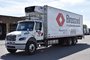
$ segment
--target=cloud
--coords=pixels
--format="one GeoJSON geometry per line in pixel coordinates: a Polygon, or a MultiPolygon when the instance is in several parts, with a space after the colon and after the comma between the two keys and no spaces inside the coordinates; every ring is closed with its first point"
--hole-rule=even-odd
{"type": "Polygon", "coordinates": [[[15,0],[16,1],[12,0],[5,0],[7,1],[0,0],[0,14],[3,15],[16,16],[21,16],[25,15],[24,10],[26,4],[27,3],[23,2],[22,3],[15,0]]]}
{"type": "Polygon", "coordinates": [[[0,14],[2,15],[6,15],[17,16],[21,16],[25,15],[24,8],[28,6],[36,5],[40,5],[41,6],[53,1],[55,0],[48,0],[50,1],[46,0],[9,0],[3,1],[5,0],[0,0],[0,14]]]}
{"type": "Polygon", "coordinates": [[[20,6],[16,7],[18,6],[12,6],[12,7],[0,9],[0,14],[3,15],[16,16],[22,16],[26,13],[24,13],[24,8],[20,6]]]}
{"type": "Polygon", "coordinates": [[[70,4],[74,5],[79,4],[84,2],[86,0],[61,0],[62,3],[66,4],[70,4]]]}
{"type": "Polygon", "coordinates": [[[11,15],[15,16],[13,15],[17,16],[21,15],[19,16],[24,15],[25,15],[24,10],[25,7],[35,5],[41,5],[39,6],[47,5],[59,8],[66,6],[68,5],[66,4],[72,4],[73,5],[74,4],[81,3],[85,0],[9,0],[3,1],[5,0],[0,0],[0,14],[5,15],[3,14],[7,15],[11,15]]]}

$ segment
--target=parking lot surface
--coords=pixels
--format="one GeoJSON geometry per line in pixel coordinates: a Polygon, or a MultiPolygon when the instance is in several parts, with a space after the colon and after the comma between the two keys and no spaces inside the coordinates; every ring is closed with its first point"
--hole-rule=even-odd
{"type": "Polygon", "coordinates": [[[8,53],[6,49],[4,43],[5,43],[4,39],[3,41],[0,41],[0,60],[90,60],[90,36],[88,35],[89,36],[85,36],[85,38],[81,40],[78,40],[80,41],[76,44],[78,45],[72,46],[54,46],[47,48],[40,49],[35,53],[37,54],[31,55],[27,55],[23,52],[25,51],[17,51],[17,53],[13,54],[8,53]]]}

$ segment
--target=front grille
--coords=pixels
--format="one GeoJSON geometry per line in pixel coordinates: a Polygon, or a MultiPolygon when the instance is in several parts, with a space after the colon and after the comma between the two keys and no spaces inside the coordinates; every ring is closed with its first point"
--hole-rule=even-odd
{"type": "Polygon", "coordinates": [[[7,41],[15,41],[16,39],[16,35],[10,35],[6,36],[7,41]]]}

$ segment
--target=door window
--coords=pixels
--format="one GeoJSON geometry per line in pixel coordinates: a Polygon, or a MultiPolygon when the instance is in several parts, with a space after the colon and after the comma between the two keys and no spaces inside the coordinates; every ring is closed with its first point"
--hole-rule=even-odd
{"type": "Polygon", "coordinates": [[[41,31],[42,29],[42,23],[40,22],[36,22],[36,26],[35,28],[36,32],[37,30],[41,31]]]}

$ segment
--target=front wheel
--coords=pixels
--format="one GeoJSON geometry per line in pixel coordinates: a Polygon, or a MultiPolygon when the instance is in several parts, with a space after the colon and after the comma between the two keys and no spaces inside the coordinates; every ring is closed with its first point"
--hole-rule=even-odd
{"type": "Polygon", "coordinates": [[[33,42],[28,42],[26,45],[25,51],[27,54],[31,54],[35,53],[36,49],[36,44],[33,42]]]}
{"type": "Polygon", "coordinates": [[[7,49],[7,51],[13,54],[14,53],[18,50],[14,49],[7,49]]]}

